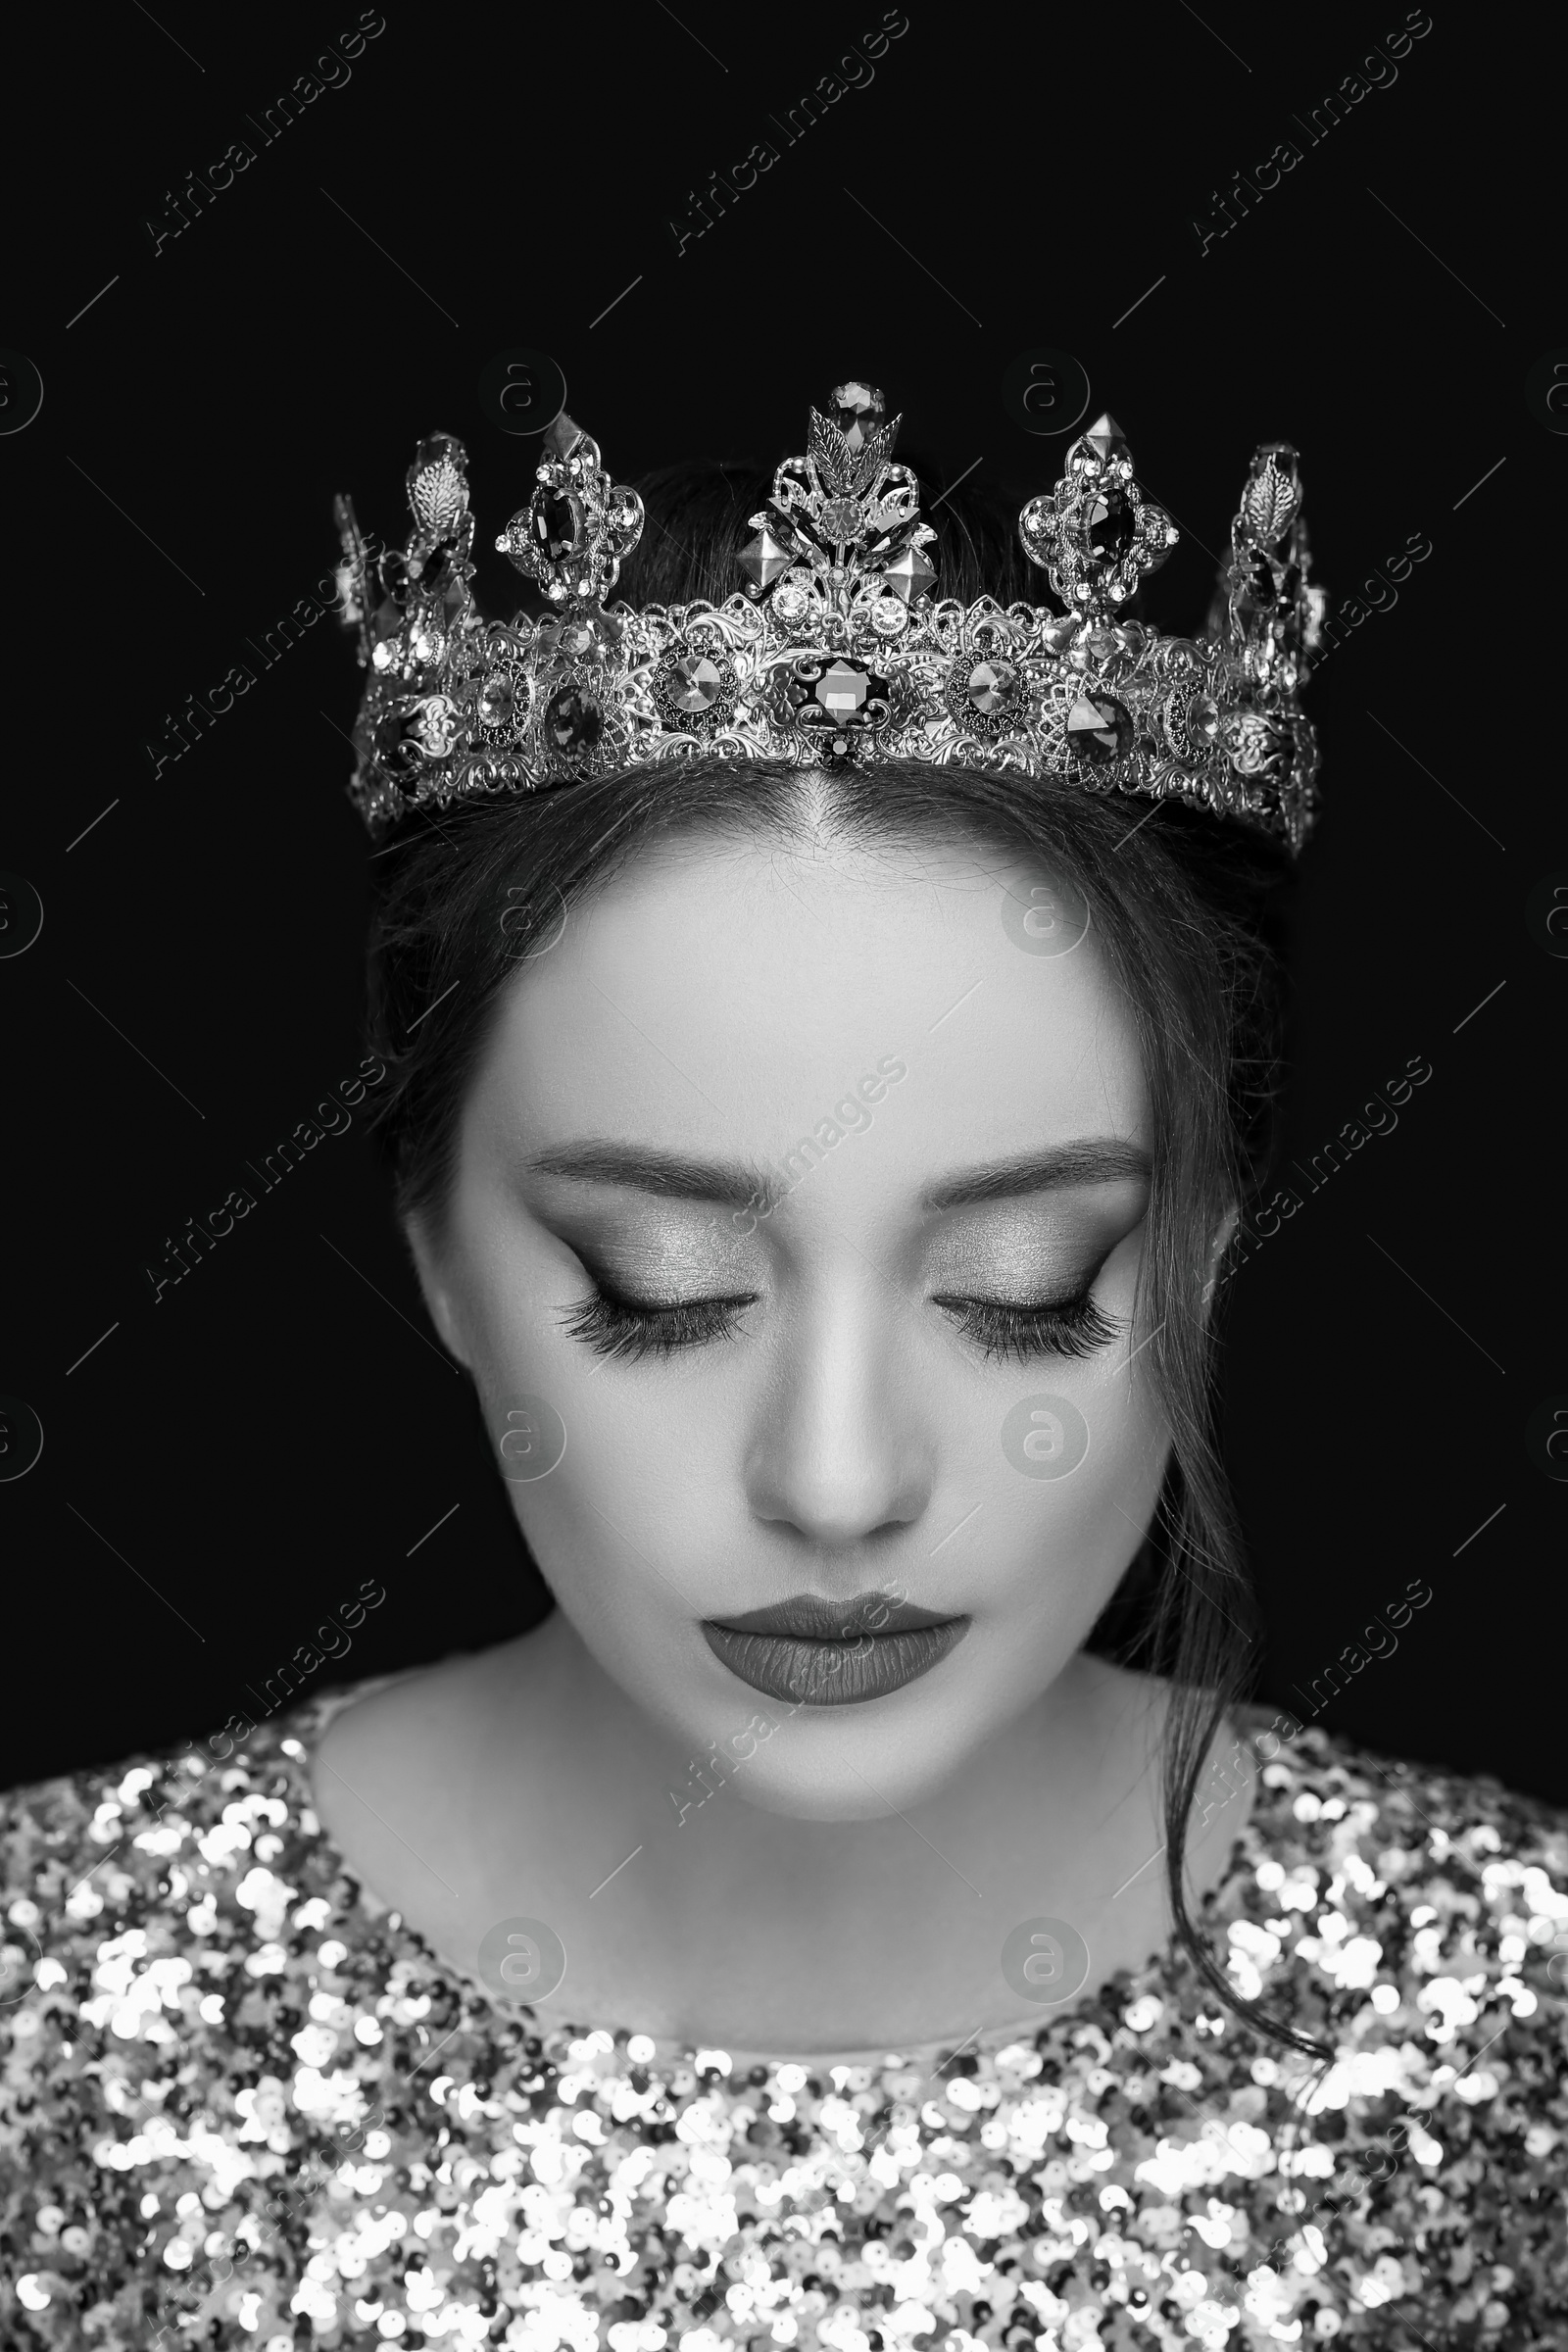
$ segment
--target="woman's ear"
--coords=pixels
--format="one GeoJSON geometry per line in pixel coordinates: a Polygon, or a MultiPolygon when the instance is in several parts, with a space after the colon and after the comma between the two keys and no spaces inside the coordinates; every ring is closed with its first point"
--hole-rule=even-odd
{"type": "Polygon", "coordinates": [[[442,1268],[441,1257],[419,1218],[412,1215],[404,1221],[405,1236],[413,1257],[426,1310],[446,1348],[466,1369],[471,1369],[455,1290],[442,1268]]]}
{"type": "Polygon", "coordinates": [[[1239,1209],[1233,1204],[1223,1215],[1210,1240],[1206,1276],[1200,1301],[1205,1313],[1212,1304],[1218,1278],[1218,1271],[1226,1250],[1235,1235],[1240,1221],[1239,1209]]]}

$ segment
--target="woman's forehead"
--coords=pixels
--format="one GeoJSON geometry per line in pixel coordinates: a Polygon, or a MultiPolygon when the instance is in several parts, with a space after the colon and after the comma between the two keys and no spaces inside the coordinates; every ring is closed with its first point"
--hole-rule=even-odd
{"type": "Polygon", "coordinates": [[[625,1133],[679,1148],[694,1134],[764,1152],[782,1129],[815,1126],[890,1059],[904,1062],[897,1112],[914,1150],[931,1159],[970,1161],[1090,1133],[1144,1141],[1145,1094],[1135,1024],[1080,895],[1042,864],[960,844],[864,847],[814,840],[802,848],[770,841],[684,845],[640,858],[569,913],[549,953],[517,974],[504,997],[475,1087],[478,1116],[549,1136],[625,1133]]]}

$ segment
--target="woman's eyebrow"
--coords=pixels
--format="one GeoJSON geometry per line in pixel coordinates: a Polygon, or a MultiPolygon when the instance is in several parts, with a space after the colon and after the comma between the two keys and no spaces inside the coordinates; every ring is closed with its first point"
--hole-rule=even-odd
{"type": "Polygon", "coordinates": [[[1051,1189],[1132,1181],[1148,1183],[1152,1169],[1150,1153],[1120,1138],[1083,1138],[1040,1152],[986,1164],[942,1181],[922,1195],[923,1209],[938,1212],[959,1206],[1016,1198],[1051,1189]]]}
{"type": "Polygon", "coordinates": [[[625,1188],[663,1197],[746,1207],[773,1201],[783,1188],[765,1170],[738,1161],[706,1160],[668,1152],[653,1146],[603,1139],[586,1139],[550,1148],[527,1161],[529,1172],[625,1188]]]}
{"type": "MultiPolygon", "coordinates": [[[[549,1148],[527,1161],[529,1172],[628,1189],[662,1197],[768,1209],[789,1190],[774,1172],[739,1161],[708,1160],[669,1152],[654,1146],[604,1139],[584,1139],[549,1148]]],[[[985,1164],[943,1180],[922,1195],[921,1207],[930,1212],[1069,1187],[1131,1181],[1148,1183],[1152,1166],[1149,1153],[1120,1138],[1082,1138],[1039,1152],[985,1164]]]]}

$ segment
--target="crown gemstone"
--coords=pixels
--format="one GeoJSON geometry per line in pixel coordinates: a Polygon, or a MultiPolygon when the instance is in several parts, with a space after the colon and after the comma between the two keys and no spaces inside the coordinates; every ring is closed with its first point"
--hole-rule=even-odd
{"type": "Polygon", "coordinates": [[[1102,764],[1125,754],[1131,746],[1134,728],[1127,710],[1112,697],[1080,695],[1066,714],[1066,739],[1068,750],[1077,760],[1086,764],[1102,764]]]}
{"type": "Polygon", "coordinates": [[[740,552],[739,562],[760,590],[765,589],[789,567],[794,560],[791,554],[767,528],[763,526],[755,539],[740,552]]]}
{"type": "Polygon", "coordinates": [[[976,665],[968,679],[968,697],[978,710],[987,715],[1003,712],[1020,701],[1021,682],[1015,665],[1003,661],[986,661],[976,665]]]}
{"type": "Polygon", "coordinates": [[[707,657],[689,657],[676,663],[674,671],[675,690],[673,698],[677,710],[695,713],[707,710],[716,700],[722,687],[722,675],[716,664],[707,657]]]}
{"type": "Polygon", "coordinates": [[[444,462],[450,461],[461,466],[466,461],[463,443],[455,436],[444,433],[436,433],[423,438],[417,446],[413,470],[416,472],[439,466],[444,462]]]}
{"type": "Polygon", "coordinates": [[[1102,464],[1129,461],[1130,453],[1127,442],[1115,420],[1108,413],[1104,413],[1083,436],[1102,464]]]}
{"type": "Polygon", "coordinates": [[[837,421],[852,452],[858,454],[878,427],[885,414],[885,398],[877,388],[859,381],[851,381],[834,388],[832,396],[837,421]]]}
{"type": "Polygon", "coordinates": [[[644,519],[644,511],[641,499],[630,489],[623,486],[616,490],[606,510],[606,520],[616,538],[626,543],[628,553],[640,537],[644,519]]]}
{"type": "Polygon", "coordinates": [[[820,512],[819,522],[824,537],[837,544],[846,544],[858,537],[863,523],[863,510],[859,501],[850,497],[825,500],[820,512]]]}
{"type": "Polygon", "coordinates": [[[815,699],[830,715],[839,718],[852,717],[862,709],[867,697],[870,682],[867,672],[840,660],[831,664],[815,687],[815,699]]]}
{"type": "Polygon", "coordinates": [[[568,686],[560,690],[546,703],[543,723],[548,741],[562,754],[591,749],[598,741],[603,729],[603,716],[598,705],[578,687],[568,686]]]}
{"type": "Polygon", "coordinates": [[[1099,564],[1114,564],[1129,551],[1137,535],[1136,510],[1119,490],[1107,489],[1093,492],[1077,514],[1066,518],[1065,533],[1081,555],[1099,564]]]}
{"type": "Polygon", "coordinates": [[[400,781],[416,773],[424,751],[420,736],[422,712],[416,710],[412,715],[389,710],[383,713],[370,730],[371,749],[378,763],[387,774],[400,781]]]}
{"type": "Polygon", "coordinates": [[[917,547],[907,547],[885,568],[884,579],[889,591],[911,603],[925,593],[936,578],[935,569],[917,547]]]}
{"type": "Polygon", "coordinates": [[[551,562],[563,562],[574,552],[579,541],[580,517],[576,504],[568,495],[542,487],[534,493],[530,506],[532,530],[538,550],[551,562]]]}
{"type": "Polygon", "coordinates": [[[1232,610],[1239,618],[1250,619],[1272,612],[1276,603],[1275,570],[1267,555],[1255,550],[1232,568],[1233,581],[1232,610]]]}

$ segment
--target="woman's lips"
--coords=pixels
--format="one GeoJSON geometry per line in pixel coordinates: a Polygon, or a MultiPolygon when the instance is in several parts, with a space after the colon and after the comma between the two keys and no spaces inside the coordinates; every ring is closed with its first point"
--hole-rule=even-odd
{"type": "Polygon", "coordinates": [[[704,1620],[702,1630],[710,1649],[739,1678],[771,1697],[816,1707],[859,1703],[897,1690],[933,1669],[966,1634],[971,1621],[965,1616],[948,1617],[871,1592],[840,1603],[808,1593],[719,1622],[704,1620]]]}

